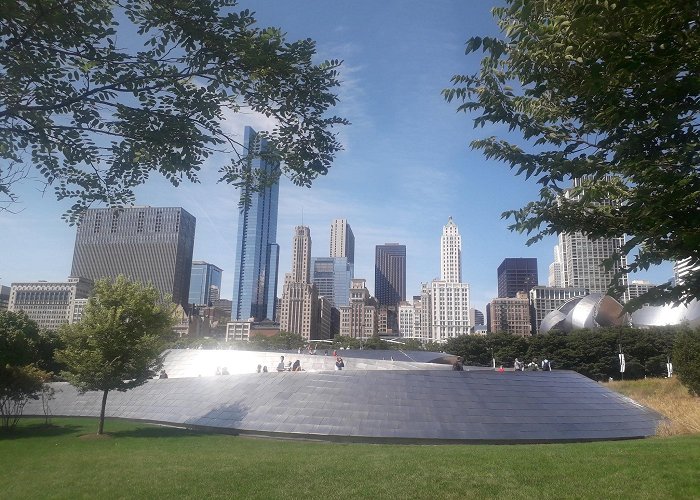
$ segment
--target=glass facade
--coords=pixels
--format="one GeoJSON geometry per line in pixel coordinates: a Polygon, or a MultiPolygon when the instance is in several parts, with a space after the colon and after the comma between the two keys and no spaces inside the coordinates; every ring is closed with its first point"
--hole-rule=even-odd
{"type": "Polygon", "coordinates": [[[192,268],[190,280],[189,299],[189,304],[193,304],[197,306],[209,306],[212,300],[211,295],[212,286],[221,289],[222,270],[216,266],[205,262],[196,261],[192,263],[192,268]]]}
{"type": "Polygon", "coordinates": [[[317,257],[312,259],[312,264],[311,269],[313,282],[317,287],[319,296],[323,296],[330,300],[333,306],[337,307],[349,305],[349,293],[351,281],[353,278],[353,266],[348,261],[348,257],[317,257]]]}
{"type": "Polygon", "coordinates": [[[388,305],[395,306],[406,298],[406,247],[397,243],[389,243],[376,246],[375,259],[375,297],[380,305],[388,305]]]}
{"type": "MultiPolygon", "coordinates": [[[[275,314],[278,274],[279,247],[276,242],[279,184],[275,183],[261,190],[248,193],[242,191],[241,195],[249,194],[250,202],[239,215],[236,248],[236,255],[232,311],[231,316],[233,320],[246,320],[250,318],[260,321],[265,319],[274,320],[275,314]]],[[[251,127],[245,127],[244,142],[251,157],[250,168],[272,173],[278,166],[262,160],[256,153],[266,150],[267,144],[251,127]]]]}

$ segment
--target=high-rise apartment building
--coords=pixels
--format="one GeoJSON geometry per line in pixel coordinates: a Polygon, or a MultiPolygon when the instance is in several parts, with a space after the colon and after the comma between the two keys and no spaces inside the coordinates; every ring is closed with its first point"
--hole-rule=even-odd
{"type": "Polygon", "coordinates": [[[306,339],[312,340],[320,338],[319,334],[320,316],[318,294],[316,287],[310,280],[311,248],[311,239],[309,227],[303,226],[296,226],[292,249],[292,272],[286,274],[280,306],[280,330],[300,335],[306,339]]]}
{"type": "Polygon", "coordinates": [[[537,286],[531,289],[529,293],[532,328],[533,333],[538,333],[542,321],[547,314],[556,309],[572,298],[588,295],[588,290],[584,288],[549,287],[537,286]]]}
{"type": "Polygon", "coordinates": [[[182,208],[138,207],[88,209],[80,220],[76,238],[71,272],[71,276],[87,278],[94,281],[105,278],[114,279],[120,275],[145,284],[153,284],[163,297],[171,296],[174,303],[188,309],[189,289],[196,221],[194,217],[182,208]]]}
{"type": "Polygon", "coordinates": [[[514,298],[496,298],[491,301],[489,305],[490,311],[491,332],[497,333],[502,332],[508,333],[514,335],[527,336],[531,335],[531,324],[529,302],[527,293],[522,292],[518,292],[514,298]]]}
{"type": "Polygon", "coordinates": [[[694,262],[691,257],[690,257],[674,262],[674,283],[677,285],[681,285],[691,277],[697,275],[700,270],[700,263],[694,262]]]}
{"type": "MultiPolygon", "coordinates": [[[[615,260],[611,269],[606,270],[604,262],[618,253],[624,244],[624,237],[591,239],[579,231],[570,233],[562,233],[558,235],[558,244],[555,250],[555,263],[559,261],[561,272],[561,281],[550,280],[554,285],[570,288],[586,288],[591,293],[607,293],[614,280],[615,273],[627,265],[626,257],[622,255],[615,260]]],[[[624,290],[623,295],[620,299],[624,302],[628,301],[627,278],[624,274],[618,283],[624,290]]],[[[564,192],[566,198],[576,199],[571,189],[564,192]]],[[[582,180],[574,179],[574,187],[580,187],[582,180]]]]}
{"type": "Polygon", "coordinates": [[[558,244],[554,246],[553,255],[554,253],[554,261],[549,265],[548,282],[548,287],[563,287],[562,266],[562,260],[558,244]]]}
{"type": "MultiPolygon", "coordinates": [[[[242,199],[248,196],[249,203],[245,204],[239,216],[236,246],[236,257],[234,271],[234,284],[231,316],[233,320],[246,320],[252,317],[255,321],[272,320],[276,317],[276,303],[279,255],[279,246],[276,242],[277,229],[279,184],[275,183],[260,190],[243,188],[241,195],[242,199]]],[[[267,142],[250,127],[245,127],[244,142],[250,159],[250,168],[270,175],[278,166],[262,159],[259,154],[267,149],[267,142]]]]}
{"type": "Polygon", "coordinates": [[[647,292],[656,286],[656,285],[646,280],[632,280],[628,285],[629,300],[635,299],[639,297],[647,292]]]}
{"type": "Polygon", "coordinates": [[[396,243],[386,243],[385,245],[376,245],[375,258],[375,297],[379,305],[386,305],[395,306],[406,299],[406,246],[396,243]]]}
{"type": "Polygon", "coordinates": [[[330,257],[343,257],[347,258],[347,262],[354,268],[354,260],[355,240],[353,232],[346,219],[335,219],[331,225],[330,240],[330,257]]]}
{"type": "Polygon", "coordinates": [[[69,277],[66,282],[45,282],[11,283],[8,311],[24,311],[29,318],[37,322],[40,328],[55,331],[63,324],[76,322],[76,312],[80,314],[93,287],[93,281],[82,277],[69,277]],[[80,307],[75,307],[77,302],[80,307]]]}
{"type": "Polygon", "coordinates": [[[529,293],[530,289],[538,284],[537,258],[505,258],[497,269],[498,297],[505,298],[511,298],[516,297],[517,292],[529,293]]]}
{"type": "Polygon", "coordinates": [[[193,261],[191,271],[189,295],[189,304],[197,306],[209,306],[213,300],[218,300],[220,297],[220,293],[222,274],[222,269],[212,264],[201,261],[193,261]]]}

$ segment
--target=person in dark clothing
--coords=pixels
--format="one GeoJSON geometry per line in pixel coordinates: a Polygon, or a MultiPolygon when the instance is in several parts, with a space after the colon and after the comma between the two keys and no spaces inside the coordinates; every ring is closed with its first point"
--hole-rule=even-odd
{"type": "Polygon", "coordinates": [[[160,371],[159,379],[167,379],[168,377],[168,375],[164,369],[160,371]]]}
{"type": "Polygon", "coordinates": [[[291,371],[301,371],[300,360],[297,360],[293,363],[291,371]]]}
{"type": "Polygon", "coordinates": [[[453,364],[453,371],[464,371],[462,359],[461,357],[457,357],[457,358],[453,364]]]}

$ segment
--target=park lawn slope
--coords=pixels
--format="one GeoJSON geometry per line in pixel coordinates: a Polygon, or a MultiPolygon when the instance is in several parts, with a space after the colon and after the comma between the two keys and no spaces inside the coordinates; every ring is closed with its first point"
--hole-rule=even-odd
{"type": "Polygon", "coordinates": [[[657,434],[667,436],[700,433],[700,398],[689,394],[688,389],[679,382],[677,378],[652,378],[640,380],[624,381],[616,381],[608,384],[609,388],[621,393],[643,405],[652,409],[665,416],[670,421],[661,425],[657,434]]]}
{"type": "Polygon", "coordinates": [[[0,435],[0,489],[3,498],[338,498],[458,498],[470,497],[499,498],[691,498],[700,491],[700,435],[640,440],[544,445],[456,445],[434,446],[345,444],[261,439],[202,433],[124,421],[108,420],[105,428],[108,438],[91,438],[97,427],[96,419],[60,419],[54,419],[52,427],[44,427],[38,419],[24,419],[13,435],[0,435]]]}

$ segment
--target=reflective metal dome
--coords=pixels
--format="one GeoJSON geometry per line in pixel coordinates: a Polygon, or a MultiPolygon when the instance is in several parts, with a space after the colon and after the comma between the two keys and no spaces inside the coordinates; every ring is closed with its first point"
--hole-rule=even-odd
{"type": "Polygon", "coordinates": [[[623,312],[623,307],[616,299],[601,293],[596,293],[581,297],[576,297],[568,301],[557,309],[549,313],[541,322],[539,333],[545,333],[552,330],[556,330],[568,332],[579,329],[614,326],[623,326],[629,324],[629,316],[623,312]]]}
{"type": "Polygon", "coordinates": [[[668,304],[661,306],[645,306],[638,310],[632,313],[631,319],[633,326],[640,327],[647,327],[677,325],[686,322],[690,328],[700,327],[700,302],[695,299],[687,305],[680,305],[676,306],[668,304]]]}
{"type": "Polygon", "coordinates": [[[540,324],[539,334],[554,330],[568,332],[579,329],[601,327],[630,325],[634,327],[643,328],[658,326],[671,326],[685,323],[692,328],[700,327],[700,302],[694,300],[687,305],[644,306],[630,315],[623,313],[623,306],[616,300],[610,296],[599,293],[595,293],[582,297],[577,297],[568,301],[557,309],[547,314],[540,324]]]}

